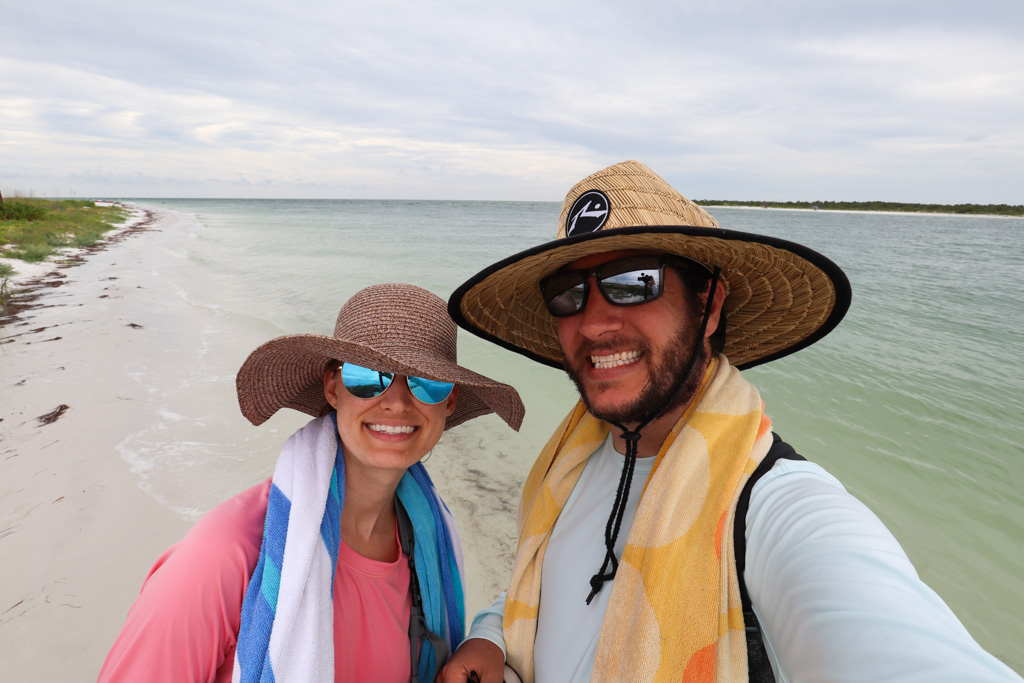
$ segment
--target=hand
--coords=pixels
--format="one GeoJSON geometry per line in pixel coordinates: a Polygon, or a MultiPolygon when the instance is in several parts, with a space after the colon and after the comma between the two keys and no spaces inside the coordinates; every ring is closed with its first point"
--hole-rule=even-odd
{"type": "Polygon", "coordinates": [[[437,678],[435,683],[503,683],[504,657],[500,648],[490,641],[480,638],[472,638],[463,642],[442,669],[437,678]],[[477,678],[470,677],[472,672],[476,672],[477,678]]]}

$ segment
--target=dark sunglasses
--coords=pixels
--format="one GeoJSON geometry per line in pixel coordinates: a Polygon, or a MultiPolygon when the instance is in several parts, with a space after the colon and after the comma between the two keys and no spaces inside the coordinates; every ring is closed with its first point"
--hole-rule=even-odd
{"type": "Polygon", "coordinates": [[[647,303],[656,299],[662,294],[664,286],[664,270],[666,265],[691,269],[696,266],[702,271],[708,271],[703,265],[686,258],[667,255],[639,255],[613,260],[591,269],[559,271],[541,280],[540,284],[543,298],[548,311],[555,317],[567,317],[582,311],[589,295],[590,278],[594,277],[600,291],[607,302],[616,306],[631,306],[647,303]]]}
{"type": "MultiPolygon", "coordinates": [[[[342,380],[344,385],[351,395],[357,398],[366,399],[374,398],[384,393],[391,384],[395,373],[384,372],[370,369],[347,362],[341,366],[342,380]]],[[[452,394],[454,383],[444,382],[418,377],[406,376],[406,381],[411,394],[422,403],[434,405],[444,401],[452,394]]]]}

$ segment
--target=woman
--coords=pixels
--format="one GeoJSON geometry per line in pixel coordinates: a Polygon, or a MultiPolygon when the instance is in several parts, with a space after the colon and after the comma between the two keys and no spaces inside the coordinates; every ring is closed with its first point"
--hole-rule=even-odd
{"type": "Polygon", "coordinates": [[[316,417],[287,440],[271,479],[242,493],[206,514],[183,540],[157,559],[100,674],[100,681],[430,681],[464,635],[461,549],[454,523],[420,462],[448,428],[493,411],[514,429],[519,429],[525,409],[514,389],[456,365],[456,327],[439,297],[412,285],[385,284],[368,287],[351,298],[340,311],[333,337],[305,334],[280,337],[263,344],[248,357],[236,377],[241,412],[257,426],[284,406],[316,417]]]}

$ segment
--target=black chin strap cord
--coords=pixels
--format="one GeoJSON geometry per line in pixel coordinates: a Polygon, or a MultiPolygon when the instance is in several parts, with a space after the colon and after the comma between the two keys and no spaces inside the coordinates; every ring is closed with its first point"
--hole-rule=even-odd
{"type": "Polygon", "coordinates": [[[612,580],[617,573],[618,563],[614,550],[627,503],[638,451],[638,443],[642,436],[641,431],[672,404],[693,373],[699,356],[698,351],[704,340],[704,335],[710,315],[721,268],[716,267],[713,271],[707,300],[693,356],[686,372],[676,384],[674,389],[661,405],[635,428],[630,430],[620,423],[609,421],[611,425],[620,430],[620,435],[626,442],[625,459],[612,510],[606,525],[605,536],[606,555],[600,569],[590,579],[591,591],[586,600],[588,606],[601,590],[605,582],[612,580]]]}

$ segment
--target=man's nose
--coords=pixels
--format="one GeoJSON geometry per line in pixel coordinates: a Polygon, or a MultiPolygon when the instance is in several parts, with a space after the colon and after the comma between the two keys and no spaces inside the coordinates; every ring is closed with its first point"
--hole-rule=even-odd
{"type": "Polygon", "coordinates": [[[599,289],[595,278],[590,284],[588,296],[583,309],[579,314],[581,316],[580,333],[590,339],[596,339],[605,334],[619,331],[622,327],[621,307],[610,304],[599,289]]]}

